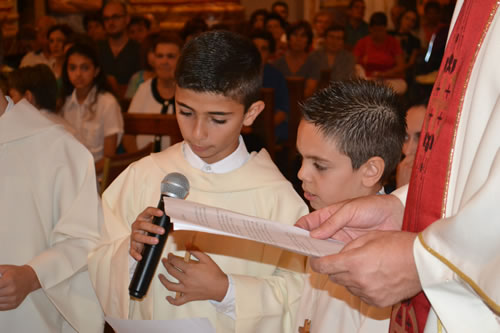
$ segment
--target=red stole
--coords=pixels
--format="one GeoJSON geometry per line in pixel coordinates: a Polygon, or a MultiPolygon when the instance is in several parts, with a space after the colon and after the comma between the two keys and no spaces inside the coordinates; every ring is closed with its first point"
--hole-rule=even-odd
{"type": "MultiPolygon", "coordinates": [[[[413,168],[407,199],[402,229],[406,231],[421,232],[435,221],[444,217],[447,198],[449,178],[457,129],[463,105],[464,97],[469,80],[480,46],[498,7],[497,0],[465,0],[448,41],[438,77],[433,88],[422,130],[418,149],[413,168]]],[[[424,293],[422,291],[414,297],[393,308],[390,329],[391,333],[401,332],[420,333],[424,330],[430,308],[430,304],[424,293]]]]}

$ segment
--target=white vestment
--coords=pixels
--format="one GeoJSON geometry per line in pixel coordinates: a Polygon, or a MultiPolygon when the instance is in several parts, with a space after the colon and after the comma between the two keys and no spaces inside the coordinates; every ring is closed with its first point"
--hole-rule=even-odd
{"type": "Polygon", "coordinates": [[[378,308],[367,304],[358,297],[352,294],[343,286],[333,283],[326,274],[320,274],[313,271],[308,264],[308,275],[296,317],[296,322],[294,332],[299,332],[299,328],[304,326],[306,320],[310,320],[310,333],[332,332],[365,333],[384,333],[388,331],[392,307],[378,308]]]}
{"type": "MultiPolygon", "coordinates": [[[[451,168],[444,219],[438,220],[424,230],[415,241],[414,254],[418,272],[423,289],[432,306],[424,332],[500,332],[500,218],[497,214],[500,200],[500,67],[498,63],[500,58],[500,13],[497,11],[485,36],[472,69],[467,89],[464,96],[463,107],[456,133],[456,140],[451,157],[451,168]]],[[[455,10],[453,24],[457,17],[463,1],[459,1],[455,10]]]]}
{"type": "Polygon", "coordinates": [[[86,270],[88,252],[94,247],[98,240],[102,214],[96,187],[94,161],[89,151],[61,126],[50,121],[24,99],[0,116],[0,265],[30,265],[34,270],[42,287],[28,295],[17,309],[0,312],[0,332],[18,333],[30,332],[45,333],[72,332],[103,332],[103,316],[86,270]]]}
{"type": "Polygon", "coordinates": [[[291,225],[308,212],[305,204],[274,165],[266,151],[251,154],[249,159],[242,167],[224,174],[206,173],[191,166],[185,159],[179,143],[159,153],[151,155],[133,164],[118,177],[103,194],[103,204],[105,223],[100,244],[89,258],[89,269],[97,294],[106,314],[113,317],[136,319],[177,319],[195,317],[208,317],[219,332],[289,332],[293,323],[292,314],[297,306],[302,288],[302,274],[295,271],[303,271],[305,258],[301,256],[291,255],[283,250],[255,242],[217,235],[187,231],[175,231],[169,234],[163,256],[170,252],[184,257],[185,245],[191,243],[210,256],[226,274],[230,274],[234,283],[236,300],[236,321],[217,311],[209,301],[191,302],[178,307],[169,304],[165,299],[167,295],[174,295],[163,286],[157,276],[161,273],[173,280],[160,262],[147,295],[142,301],[130,300],[128,292],[129,278],[129,253],[131,225],[139,214],[148,206],[157,206],[160,195],[160,183],[167,173],[179,172],[185,175],[190,183],[190,191],[186,199],[192,201],[218,207],[291,225]],[[290,293],[285,286],[293,282],[296,287],[290,293]],[[279,267],[296,269],[293,272],[279,267]]]}

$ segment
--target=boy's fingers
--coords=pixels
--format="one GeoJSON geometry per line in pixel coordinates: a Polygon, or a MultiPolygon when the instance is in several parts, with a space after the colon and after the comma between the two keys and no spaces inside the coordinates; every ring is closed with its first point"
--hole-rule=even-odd
{"type": "Polygon", "coordinates": [[[155,216],[159,217],[163,215],[163,211],[162,210],[155,207],[148,207],[137,217],[146,220],[153,218],[155,216]]]}
{"type": "Polygon", "coordinates": [[[133,224],[132,229],[135,232],[140,232],[144,233],[149,232],[155,234],[162,234],[166,231],[161,227],[152,223],[152,221],[147,220],[149,221],[138,221],[133,224]]]}
{"type": "Polygon", "coordinates": [[[169,253],[166,261],[171,265],[176,268],[182,271],[186,271],[188,268],[190,263],[187,261],[182,257],[177,256],[172,253],[169,253]]]}
{"type": "Polygon", "coordinates": [[[167,279],[165,275],[161,274],[159,274],[159,278],[161,283],[170,291],[179,292],[182,290],[184,290],[182,284],[173,282],[167,279]]]}
{"type": "Polygon", "coordinates": [[[213,261],[210,256],[209,256],[203,252],[202,252],[198,250],[190,250],[191,255],[195,257],[198,261],[203,263],[204,262],[213,261]]]}
{"type": "Polygon", "coordinates": [[[167,259],[163,258],[162,261],[163,264],[168,273],[173,277],[182,282],[185,276],[184,271],[180,268],[176,266],[171,263],[167,259]]]}
{"type": "Polygon", "coordinates": [[[142,232],[136,231],[132,234],[132,241],[137,243],[144,244],[148,244],[153,245],[158,243],[158,239],[154,237],[144,234],[140,233],[142,232]]]}
{"type": "Polygon", "coordinates": [[[176,306],[180,306],[190,301],[189,300],[188,297],[184,294],[183,294],[178,297],[167,296],[167,301],[171,304],[176,306]]]}

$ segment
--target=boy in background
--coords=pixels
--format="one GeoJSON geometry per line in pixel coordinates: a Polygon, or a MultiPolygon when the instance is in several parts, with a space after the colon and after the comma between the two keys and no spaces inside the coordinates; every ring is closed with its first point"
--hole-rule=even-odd
{"type": "Polygon", "coordinates": [[[57,84],[56,79],[51,69],[46,64],[39,64],[32,66],[25,66],[14,71],[8,76],[9,95],[14,103],[16,104],[24,98],[50,120],[55,123],[63,125],[66,130],[74,136],[77,140],[82,141],[77,132],[64,118],[57,113],[57,84]]]}
{"type": "MultiPolygon", "coordinates": [[[[405,119],[395,94],[390,88],[377,84],[372,81],[353,80],[334,82],[328,87],[318,92],[303,104],[303,117],[298,129],[297,148],[304,160],[297,176],[302,182],[305,197],[316,210],[341,201],[368,195],[383,194],[383,183],[391,174],[398,164],[405,135],[405,119]]],[[[331,282],[328,277],[308,269],[309,274],[298,311],[295,332],[353,332],[388,332],[391,307],[377,308],[364,303],[360,298],[353,295],[344,287],[331,282]]]]}
{"type": "Polygon", "coordinates": [[[147,294],[141,301],[129,300],[128,287],[135,260],[140,260],[143,243],[155,243],[144,232],[162,233],[162,229],[151,223],[153,216],[160,216],[164,213],[155,207],[160,197],[160,183],[167,173],[178,172],[184,174],[190,182],[190,191],[186,200],[218,207],[287,224],[291,224],[307,212],[307,207],[276,167],[265,150],[249,154],[240,135],[242,125],[250,126],[265,106],[259,99],[261,83],[259,52],[250,40],[226,31],[212,31],[200,35],[187,43],[178,62],[176,72],[176,115],[184,141],[134,163],[117,178],[103,194],[105,221],[100,244],[89,257],[89,270],[98,296],[106,314],[113,317],[151,320],[208,317],[218,332],[271,332],[290,331],[294,321],[291,316],[298,304],[303,283],[300,272],[304,270],[305,262],[304,258],[264,244],[222,236],[189,231],[174,231],[169,234],[163,254],[173,253],[158,268],[156,273],[162,276],[161,280],[155,276],[147,294]],[[180,267],[174,255],[183,257],[188,244],[200,250],[191,252],[199,260],[183,264],[183,272],[190,271],[197,279],[189,281],[189,286],[198,285],[197,292],[189,292],[183,284],[173,283],[172,266],[180,267]],[[285,293],[288,282],[295,284],[294,294],[285,293]],[[165,287],[182,294],[178,299],[165,287]],[[129,249],[134,260],[130,263],[129,249]]]}

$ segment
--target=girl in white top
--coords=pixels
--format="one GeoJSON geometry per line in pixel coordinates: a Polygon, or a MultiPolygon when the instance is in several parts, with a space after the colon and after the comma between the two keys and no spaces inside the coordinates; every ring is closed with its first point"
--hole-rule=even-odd
{"type": "Polygon", "coordinates": [[[120,107],[116,99],[109,91],[104,74],[100,69],[96,52],[92,46],[84,44],[76,44],[67,51],[63,71],[63,91],[65,100],[62,110],[63,117],[76,129],[84,144],[90,151],[94,157],[96,172],[101,173],[104,162],[104,157],[114,155],[123,133],[123,120],[120,107]]]}

